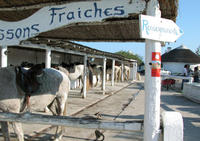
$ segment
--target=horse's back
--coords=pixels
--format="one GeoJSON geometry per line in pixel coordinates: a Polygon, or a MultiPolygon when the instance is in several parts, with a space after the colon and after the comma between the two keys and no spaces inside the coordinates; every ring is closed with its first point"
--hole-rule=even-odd
{"type": "Polygon", "coordinates": [[[40,84],[39,90],[36,92],[36,96],[38,94],[51,94],[55,95],[59,90],[60,85],[69,85],[67,84],[62,84],[64,83],[68,83],[68,77],[62,72],[58,70],[51,68],[47,68],[49,69],[44,69],[44,72],[42,76],[38,77],[37,78],[37,79],[40,84]]]}
{"type": "Polygon", "coordinates": [[[1,68],[0,71],[0,109],[3,111],[7,111],[10,107],[14,113],[15,112],[19,110],[20,104],[20,98],[23,96],[19,94],[18,91],[16,83],[16,78],[15,67],[8,67],[4,68],[1,68]]]}
{"type": "Polygon", "coordinates": [[[0,71],[0,78],[1,82],[0,80],[0,85],[3,85],[7,83],[13,82],[15,79],[16,78],[15,69],[14,67],[4,67],[6,68],[1,68],[0,71]]]}
{"type": "Polygon", "coordinates": [[[13,67],[8,67],[4,68],[1,68],[0,71],[0,99],[5,98],[13,98],[11,97],[15,98],[17,96],[16,93],[17,92],[16,79],[15,68],[13,67]]]}
{"type": "Polygon", "coordinates": [[[64,73],[58,70],[51,68],[47,68],[49,69],[44,69],[44,73],[39,79],[38,77],[39,82],[41,85],[38,91],[32,95],[30,101],[31,109],[35,111],[40,111],[44,109],[56,96],[68,96],[69,88],[69,80],[68,76],[64,73]]]}

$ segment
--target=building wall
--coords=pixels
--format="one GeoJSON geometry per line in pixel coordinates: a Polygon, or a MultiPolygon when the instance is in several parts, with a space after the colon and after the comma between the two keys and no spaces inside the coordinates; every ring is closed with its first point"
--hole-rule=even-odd
{"type": "Polygon", "coordinates": [[[12,48],[8,48],[8,65],[20,65],[21,63],[27,61],[25,62],[34,63],[40,63],[45,62],[45,52],[30,50],[22,49],[12,48]]]}
{"type": "MultiPolygon", "coordinates": [[[[27,62],[35,64],[44,63],[45,63],[45,54],[46,56],[45,50],[41,50],[39,49],[35,50],[31,49],[13,48],[8,48],[8,66],[11,65],[21,65],[22,62],[27,62]]],[[[74,63],[76,62],[83,63],[83,56],[74,55],[63,53],[56,52],[52,51],[51,54],[51,63],[54,64],[61,64],[62,62],[69,63],[74,63]]],[[[0,58],[1,60],[1,56],[0,58]]]]}
{"type": "Polygon", "coordinates": [[[183,69],[185,64],[189,64],[191,69],[194,70],[195,65],[196,66],[200,66],[200,64],[185,63],[182,63],[178,62],[180,63],[174,62],[163,62],[163,69],[166,70],[171,71],[171,73],[183,73],[183,69]]]}

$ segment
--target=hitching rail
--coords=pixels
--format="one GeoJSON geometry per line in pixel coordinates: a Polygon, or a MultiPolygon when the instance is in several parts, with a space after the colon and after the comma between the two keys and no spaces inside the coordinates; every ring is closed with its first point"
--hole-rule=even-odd
{"type": "Polygon", "coordinates": [[[99,120],[93,117],[85,118],[81,118],[66,116],[54,116],[37,114],[29,113],[12,113],[0,112],[0,121],[19,122],[31,124],[38,124],[53,125],[57,125],[71,127],[79,128],[98,129],[110,130],[125,131],[136,131],[141,132],[143,127],[143,122],[142,120],[132,121],[127,121],[121,122],[117,121],[99,120]]]}

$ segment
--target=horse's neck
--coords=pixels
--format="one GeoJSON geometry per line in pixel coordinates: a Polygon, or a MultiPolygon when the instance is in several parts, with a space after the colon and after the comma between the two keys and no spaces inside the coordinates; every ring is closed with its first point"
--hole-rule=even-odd
{"type": "Polygon", "coordinates": [[[71,73],[69,73],[69,76],[70,80],[75,80],[79,78],[79,77],[83,75],[84,69],[84,65],[76,65],[75,68],[75,72],[71,73]]]}

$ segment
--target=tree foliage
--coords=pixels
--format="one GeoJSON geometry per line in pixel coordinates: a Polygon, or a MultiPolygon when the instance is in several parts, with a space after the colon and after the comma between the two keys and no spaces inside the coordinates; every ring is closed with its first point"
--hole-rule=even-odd
{"type": "Polygon", "coordinates": [[[123,56],[128,59],[138,60],[137,61],[138,65],[142,64],[143,63],[144,63],[141,56],[140,56],[136,54],[134,54],[128,51],[120,51],[115,53],[123,56]]]}
{"type": "Polygon", "coordinates": [[[195,53],[200,56],[200,46],[196,49],[195,53]]]}

